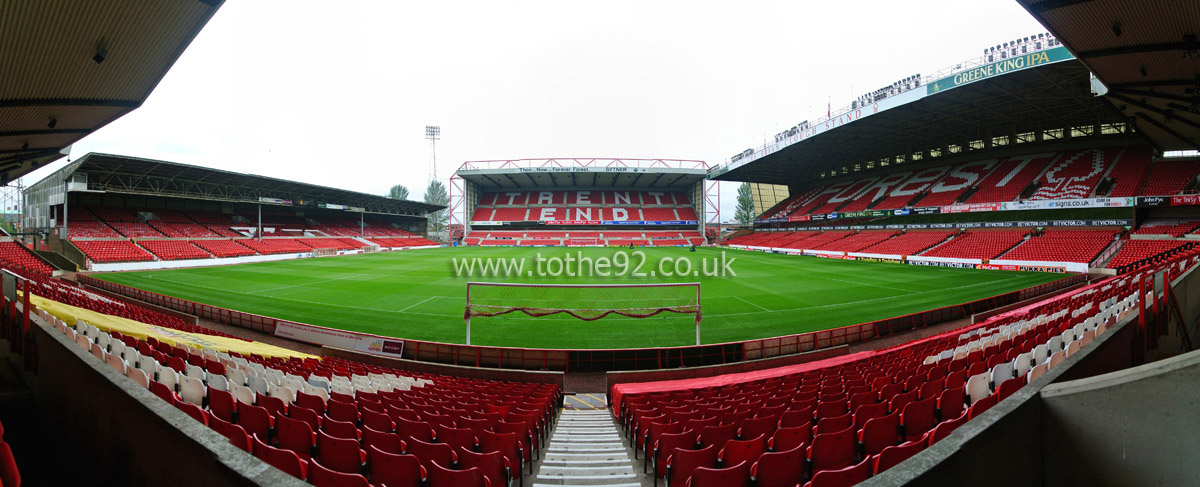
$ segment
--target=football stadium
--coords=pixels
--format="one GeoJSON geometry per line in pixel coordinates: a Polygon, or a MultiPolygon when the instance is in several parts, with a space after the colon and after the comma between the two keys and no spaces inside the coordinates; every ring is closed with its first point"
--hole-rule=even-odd
{"type": "MultiPolygon", "coordinates": [[[[182,58],[201,34],[228,35],[213,19],[231,7],[221,0],[97,0],[85,2],[0,2],[0,176],[5,188],[0,265],[0,485],[300,485],[366,487],[648,486],[817,487],[861,485],[1200,485],[1200,463],[1189,460],[1200,436],[1200,244],[1200,3],[1168,0],[1015,0],[1020,16],[1044,30],[985,46],[975,59],[937,59],[947,66],[829,101],[819,115],[785,127],[749,118],[763,138],[703,160],[659,155],[562,157],[516,154],[455,160],[453,173],[437,175],[438,126],[425,127],[431,153],[429,189],[421,202],[404,190],[380,196],[364,190],[383,176],[363,152],[375,127],[343,117],[353,137],[306,133],[320,167],[197,164],[185,149],[166,161],[175,141],[115,137],[118,119],[199,132],[192,115],[155,107],[151,95],[170,72],[219,89],[182,58]]],[[[366,86],[339,77],[324,105],[358,105],[366,86]]],[[[264,122],[248,137],[265,153],[283,129],[264,122]]],[[[375,67],[333,61],[352,76],[373,77],[375,67]]],[[[280,54],[315,61],[323,47],[280,54]]],[[[538,139],[513,123],[503,137],[538,139]]],[[[403,162],[401,172],[420,173],[422,163],[403,162]]]]}

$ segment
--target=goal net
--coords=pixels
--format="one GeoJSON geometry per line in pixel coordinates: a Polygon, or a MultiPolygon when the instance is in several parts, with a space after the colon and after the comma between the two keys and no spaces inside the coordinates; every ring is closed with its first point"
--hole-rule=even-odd
{"type": "Polygon", "coordinates": [[[564,314],[586,321],[595,321],[610,315],[616,315],[634,318],[646,318],[665,313],[694,315],[697,328],[697,345],[699,341],[699,325],[701,318],[700,283],[624,284],[569,285],[469,282],[467,286],[466,304],[464,318],[467,323],[468,345],[470,338],[470,321],[472,317],[491,317],[514,313],[521,313],[533,317],[564,314]]]}

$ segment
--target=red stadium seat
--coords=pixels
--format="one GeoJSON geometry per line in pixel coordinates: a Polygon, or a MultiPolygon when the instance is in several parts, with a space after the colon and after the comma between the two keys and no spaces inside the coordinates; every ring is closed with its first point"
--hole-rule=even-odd
{"type": "Polygon", "coordinates": [[[311,461],[309,468],[309,482],[316,487],[370,487],[369,482],[361,474],[340,472],[336,470],[324,467],[317,461],[311,461]]]}
{"type": "Polygon", "coordinates": [[[837,470],[827,470],[816,473],[806,487],[850,487],[866,480],[871,476],[872,468],[871,459],[865,459],[856,465],[837,470]]]}
{"type": "Polygon", "coordinates": [[[717,466],[718,450],[713,444],[698,450],[677,449],[668,455],[666,460],[665,479],[667,487],[685,485],[697,468],[704,467],[713,468],[717,466]]]}
{"type": "Polygon", "coordinates": [[[701,467],[696,469],[687,483],[687,487],[749,487],[750,468],[748,463],[743,462],[736,465],[724,468],[711,468],[701,467]]]}
{"type": "Polygon", "coordinates": [[[309,463],[299,458],[296,453],[289,450],[279,449],[267,445],[257,436],[252,434],[253,446],[253,453],[256,457],[277,468],[289,474],[301,479],[306,479],[309,463]]]}
{"type": "Polygon", "coordinates": [[[783,451],[767,452],[761,455],[751,468],[751,476],[755,487],[792,487],[801,483],[804,477],[805,451],[805,444],[789,450],[783,451]]]}
{"type": "Polygon", "coordinates": [[[370,482],[375,485],[386,485],[390,487],[420,487],[423,480],[426,476],[426,471],[421,465],[419,459],[413,455],[385,452],[374,446],[368,446],[368,459],[371,475],[370,482]]]}
{"type": "Polygon", "coordinates": [[[366,461],[366,454],[359,446],[359,442],[355,439],[338,438],[328,435],[323,431],[317,433],[317,460],[330,469],[345,473],[361,473],[363,465],[366,461]]]}
{"type": "Polygon", "coordinates": [[[441,466],[436,462],[432,462],[427,470],[427,478],[426,487],[491,487],[491,484],[480,469],[474,468],[463,470],[452,470],[441,466]]]}
{"type": "Polygon", "coordinates": [[[814,436],[812,443],[807,450],[809,462],[814,473],[824,470],[834,470],[844,468],[853,464],[856,450],[855,431],[852,427],[839,432],[814,436]]]}

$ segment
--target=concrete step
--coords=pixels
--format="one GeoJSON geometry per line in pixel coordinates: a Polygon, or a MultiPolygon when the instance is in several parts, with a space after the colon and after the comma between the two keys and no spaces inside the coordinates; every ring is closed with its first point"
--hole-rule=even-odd
{"type": "Polygon", "coordinates": [[[545,487],[566,485],[576,487],[644,487],[650,485],[649,477],[641,473],[640,461],[634,463],[609,410],[564,410],[556,420],[541,460],[537,466],[532,485],[545,487]]]}

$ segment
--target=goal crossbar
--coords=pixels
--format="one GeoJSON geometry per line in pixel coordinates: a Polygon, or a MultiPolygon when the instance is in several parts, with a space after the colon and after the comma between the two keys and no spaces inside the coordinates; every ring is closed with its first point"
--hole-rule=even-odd
{"type": "Polygon", "coordinates": [[[468,282],[464,315],[467,328],[467,343],[470,344],[470,321],[472,317],[491,317],[514,313],[521,313],[533,317],[563,314],[585,321],[595,321],[613,314],[633,318],[646,318],[665,313],[693,315],[697,332],[697,344],[699,344],[699,325],[702,319],[699,283],[611,284],[540,284],[468,282]]]}

